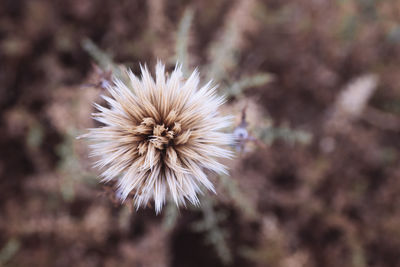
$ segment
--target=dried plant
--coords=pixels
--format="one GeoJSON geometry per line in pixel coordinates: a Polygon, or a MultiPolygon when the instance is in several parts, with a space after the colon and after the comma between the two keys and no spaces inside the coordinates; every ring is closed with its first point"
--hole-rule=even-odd
{"type": "Polygon", "coordinates": [[[377,88],[378,82],[379,80],[377,76],[373,74],[366,74],[352,80],[339,94],[333,107],[330,111],[330,116],[325,125],[328,131],[335,132],[343,132],[348,130],[352,122],[359,118],[363,113],[370,99],[377,88]]]}
{"type": "Polygon", "coordinates": [[[95,104],[99,112],[94,114],[94,118],[106,126],[90,129],[88,134],[83,135],[93,142],[91,146],[93,156],[99,157],[96,166],[103,170],[102,176],[104,181],[117,181],[119,198],[123,201],[132,193],[136,208],[146,205],[150,200],[154,199],[156,213],[160,212],[169,195],[177,205],[184,205],[187,200],[195,205],[199,203],[197,195],[201,190],[201,185],[214,192],[213,186],[203,170],[207,169],[219,173],[226,173],[225,167],[217,161],[217,158],[231,158],[232,152],[222,146],[232,144],[233,135],[220,131],[231,124],[229,116],[219,116],[218,109],[224,102],[224,98],[216,95],[216,87],[211,87],[211,82],[199,88],[199,74],[195,70],[186,81],[178,64],[175,69],[167,80],[163,63],[158,62],[155,81],[146,67],[142,68],[142,80],[135,76],[132,72],[128,70],[129,84],[115,78],[113,85],[107,88],[112,97],[102,96],[111,107],[108,108],[95,104]]]}
{"type": "Polygon", "coordinates": [[[229,71],[232,71],[237,64],[237,57],[240,51],[244,46],[246,42],[245,34],[249,32],[254,32],[257,27],[257,24],[252,15],[252,13],[256,6],[256,1],[252,0],[240,0],[235,3],[227,15],[225,21],[224,25],[214,41],[209,48],[208,55],[210,62],[207,68],[207,77],[218,80],[222,80],[229,76],[229,71]]]}

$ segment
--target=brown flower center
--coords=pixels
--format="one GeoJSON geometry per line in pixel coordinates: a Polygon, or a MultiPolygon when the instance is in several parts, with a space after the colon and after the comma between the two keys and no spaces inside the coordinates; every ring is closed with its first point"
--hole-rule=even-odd
{"type": "Polygon", "coordinates": [[[183,144],[187,142],[191,134],[190,130],[182,131],[181,124],[177,122],[171,123],[172,124],[167,126],[164,124],[157,124],[153,118],[145,117],[139,125],[133,128],[131,132],[136,136],[140,136],[142,141],[139,141],[138,149],[140,154],[144,154],[147,150],[147,146],[151,143],[159,150],[164,150],[170,145],[174,144],[175,145],[183,144]]]}
{"type": "Polygon", "coordinates": [[[171,142],[174,137],[175,134],[173,130],[169,130],[169,128],[164,126],[164,124],[162,125],[155,125],[153,128],[153,134],[149,136],[149,141],[154,144],[154,145],[157,149],[161,150],[165,149],[170,142],[171,142]]]}

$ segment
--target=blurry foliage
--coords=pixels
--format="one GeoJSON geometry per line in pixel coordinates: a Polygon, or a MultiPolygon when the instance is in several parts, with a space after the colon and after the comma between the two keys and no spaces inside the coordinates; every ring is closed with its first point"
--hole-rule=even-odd
{"type": "Polygon", "coordinates": [[[223,175],[219,176],[219,181],[225,189],[231,200],[236,205],[238,209],[240,209],[244,216],[248,218],[249,219],[253,219],[253,220],[257,219],[258,213],[251,204],[244,194],[240,190],[239,186],[238,185],[234,180],[227,176],[223,175]]]}
{"type": "Polygon", "coordinates": [[[203,219],[193,224],[191,228],[195,231],[205,232],[205,241],[213,246],[216,250],[217,254],[221,260],[224,264],[228,264],[232,262],[232,255],[227,241],[228,235],[227,231],[220,227],[220,223],[227,219],[227,215],[222,210],[216,211],[214,205],[214,201],[212,198],[204,197],[201,202],[200,208],[203,213],[203,219]]]}
{"type": "Polygon", "coordinates": [[[178,27],[178,31],[176,36],[175,53],[175,62],[179,62],[182,66],[182,72],[187,75],[188,73],[189,62],[189,58],[188,51],[190,38],[189,35],[192,22],[194,14],[194,12],[192,9],[188,8],[189,9],[186,9],[183,15],[178,27]]]}
{"type": "Polygon", "coordinates": [[[166,230],[164,231],[169,231],[173,229],[175,226],[179,217],[179,209],[172,201],[168,202],[165,208],[165,214],[163,220],[163,228],[166,230]]]}
{"type": "Polygon", "coordinates": [[[224,90],[223,91],[227,96],[228,97],[237,97],[243,95],[245,89],[262,86],[272,81],[273,81],[273,77],[271,74],[267,73],[257,73],[259,74],[252,75],[248,77],[243,78],[238,81],[234,82],[224,90]]]}
{"type": "Polygon", "coordinates": [[[19,250],[21,245],[20,241],[19,241],[15,239],[10,239],[0,251],[0,263],[1,265],[5,265],[11,258],[15,256],[15,255],[18,251],[19,250]]]}
{"type": "Polygon", "coordinates": [[[43,130],[41,126],[37,124],[34,124],[29,130],[27,137],[27,143],[29,147],[33,148],[37,148],[42,144],[44,135],[43,130]]]}
{"type": "Polygon", "coordinates": [[[82,163],[78,154],[77,153],[77,147],[76,138],[78,135],[78,130],[71,126],[66,132],[63,141],[56,148],[57,155],[59,156],[58,172],[63,176],[60,183],[60,191],[61,195],[66,202],[71,202],[75,200],[76,194],[76,188],[83,184],[85,184],[93,187],[97,187],[98,183],[98,178],[96,174],[90,171],[84,170],[82,163]]]}
{"type": "MultiPolygon", "coordinates": [[[[111,71],[112,75],[113,75],[119,79],[123,80],[128,78],[125,72],[125,67],[118,65],[114,62],[112,58],[109,54],[102,50],[98,47],[89,39],[85,39],[82,43],[83,48],[87,51],[94,60],[99,66],[102,70],[104,72],[111,71]]],[[[110,82],[112,81],[107,81],[110,82]]]]}
{"type": "Polygon", "coordinates": [[[262,128],[257,131],[259,131],[258,135],[261,140],[270,145],[276,140],[282,140],[287,143],[291,145],[298,143],[305,145],[310,144],[312,140],[312,136],[309,132],[300,130],[294,130],[289,127],[285,126],[279,127],[272,127],[262,128]]]}

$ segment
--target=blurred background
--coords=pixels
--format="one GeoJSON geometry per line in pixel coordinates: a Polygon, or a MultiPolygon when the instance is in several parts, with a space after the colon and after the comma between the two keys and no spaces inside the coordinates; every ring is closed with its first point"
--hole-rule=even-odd
{"type": "Polygon", "coordinates": [[[400,170],[399,159],[400,137],[400,2],[396,0],[283,0],[207,0],[199,1],[179,0],[117,1],[95,0],[0,0],[0,266],[256,266],[311,267],[326,266],[381,267],[400,266],[400,170]],[[230,176],[210,176],[217,188],[217,196],[207,192],[201,199],[202,206],[178,209],[168,204],[157,217],[152,207],[136,212],[129,203],[121,205],[115,200],[113,186],[98,184],[97,171],[91,168],[86,143],[76,137],[95,125],[90,117],[93,101],[99,102],[105,86],[124,64],[139,74],[139,61],[153,69],[157,59],[162,59],[171,71],[178,59],[188,72],[198,66],[204,82],[212,78],[229,100],[221,112],[237,117],[233,131],[242,133],[235,160],[226,162],[230,167],[230,176]]]}

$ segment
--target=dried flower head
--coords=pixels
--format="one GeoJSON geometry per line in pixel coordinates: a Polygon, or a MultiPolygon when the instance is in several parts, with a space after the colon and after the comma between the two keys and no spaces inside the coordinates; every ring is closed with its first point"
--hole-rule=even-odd
{"type": "Polygon", "coordinates": [[[115,79],[113,85],[109,86],[108,90],[112,97],[102,96],[109,103],[109,108],[94,104],[99,111],[93,114],[94,118],[106,126],[90,129],[85,136],[94,142],[91,146],[93,156],[100,157],[96,165],[103,170],[102,175],[105,181],[117,180],[119,198],[125,200],[131,192],[136,207],[145,206],[150,200],[154,199],[156,213],[160,211],[167,197],[171,196],[177,205],[185,204],[186,199],[196,205],[199,201],[197,195],[201,190],[201,185],[214,192],[213,185],[204,173],[205,169],[221,173],[226,173],[225,167],[217,161],[217,158],[226,158],[231,156],[231,152],[223,147],[232,143],[233,135],[220,131],[231,124],[230,117],[219,116],[217,109],[224,103],[224,98],[216,95],[215,88],[210,86],[211,81],[199,89],[199,74],[195,70],[186,81],[178,65],[167,80],[164,65],[159,62],[156,67],[156,81],[152,77],[146,67],[141,67],[142,75],[141,80],[128,70],[129,82],[125,82],[115,79]]]}

